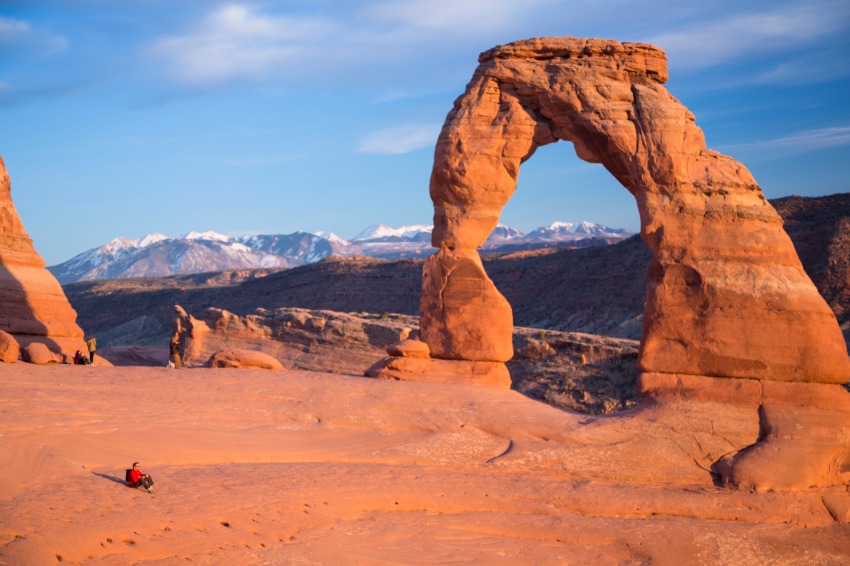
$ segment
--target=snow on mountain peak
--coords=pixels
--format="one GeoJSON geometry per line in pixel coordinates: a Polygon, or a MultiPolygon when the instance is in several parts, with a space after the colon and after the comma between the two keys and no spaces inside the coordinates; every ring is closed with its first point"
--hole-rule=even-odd
{"type": "Polygon", "coordinates": [[[524,236],[522,232],[506,225],[502,224],[498,224],[489,237],[492,239],[512,239],[521,238],[524,236]]]}
{"type": "Polygon", "coordinates": [[[342,244],[348,244],[348,241],[340,237],[334,233],[329,231],[320,231],[312,233],[319,238],[327,241],[331,243],[342,244]]]}
{"type": "Polygon", "coordinates": [[[191,231],[182,237],[182,239],[189,240],[207,240],[224,242],[228,242],[232,239],[222,234],[213,231],[209,231],[200,233],[199,232],[191,231]]]}
{"type": "Polygon", "coordinates": [[[117,237],[102,246],[103,249],[111,250],[131,248],[131,247],[135,247],[136,243],[135,241],[124,237],[117,237]]]}
{"type": "Polygon", "coordinates": [[[376,224],[368,227],[355,236],[351,241],[366,240],[395,235],[394,230],[382,224],[376,224]]]}
{"type": "Polygon", "coordinates": [[[411,239],[422,233],[429,233],[433,230],[433,226],[420,224],[403,226],[398,228],[392,228],[382,224],[376,224],[368,227],[353,238],[352,241],[360,241],[394,237],[401,238],[411,239]]]}
{"type": "Polygon", "coordinates": [[[562,232],[571,232],[574,230],[575,224],[571,222],[554,221],[556,222],[551,223],[547,228],[553,231],[562,232]]]}
{"type": "Polygon", "coordinates": [[[582,221],[573,231],[573,233],[593,233],[600,230],[606,228],[602,226],[588,221],[582,221]]]}
{"type": "Polygon", "coordinates": [[[168,237],[160,233],[153,233],[145,236],[136,241],[136,246],[140,248],[144,248],[162,241],[169,239],[168,237]]]}
{"type": "Polygon", "coordinates": [[[433,230],[433,225],[428,225],[417,224],[413,225],[403,226],[396,230],[401,233],[402,236],[406,238],[410,238],[414,237],[419,234],[424,233],[431,233],[433,230]]]}

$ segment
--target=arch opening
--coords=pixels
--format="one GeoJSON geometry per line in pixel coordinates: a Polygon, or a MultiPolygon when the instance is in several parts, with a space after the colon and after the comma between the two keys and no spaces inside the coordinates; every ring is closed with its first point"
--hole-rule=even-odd
{"type": "Polygon", "coordinates": [[[601,164],[584,161],[576,155],[573,143],[567,139],[539,147],[520,167],[516,190],[502,209],[499,223],[517,229],[526,234],[533,230],[557,222],[579,223],[585,221],[615,229],[623,229],[634,235],[640,231],[640,220],[634,198],[601,164]]]}

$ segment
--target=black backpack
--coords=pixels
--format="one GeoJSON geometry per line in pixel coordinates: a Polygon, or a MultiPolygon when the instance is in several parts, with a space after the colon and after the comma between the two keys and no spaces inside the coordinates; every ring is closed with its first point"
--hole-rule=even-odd
{"type": "Polygon", "coordinates": [[[126,469],[125,474],[125,480],[129,486],[130,482],[131,484],[131,476],[132,468],[130,469],[126,469]]]}

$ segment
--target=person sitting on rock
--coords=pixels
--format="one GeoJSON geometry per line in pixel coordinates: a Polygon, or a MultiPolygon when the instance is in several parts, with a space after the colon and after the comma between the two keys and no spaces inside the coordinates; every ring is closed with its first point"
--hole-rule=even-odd
{"type": "Polygon", "coordinates": [[[83,355],[81,351],[77,350],[74,356],[73,361],[74,365],[89,365],[90,361],[87,356],[83,355]]]}
{"type": "Polygon", "coordinates": [[[153,493],[153,487],[154,482],[151,476],[142,472],[139,467],[139,462],[134,462],[131,469],[127,469],[125,478],[130,488],[145,488],[149,493],[153,493]]]}

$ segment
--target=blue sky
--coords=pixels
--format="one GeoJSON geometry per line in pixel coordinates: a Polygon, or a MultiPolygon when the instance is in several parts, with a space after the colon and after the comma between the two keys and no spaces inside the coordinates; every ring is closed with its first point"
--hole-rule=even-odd
{"type": "MultiPolygon", "coordinates": [[[[693,111],[710,147],[734,157],[749,167],[769,199],[793,194],[813,196],[849,191],[850,161],[850,3],[845,0],[776,1],[470,0],[310,0],[221,2],[193,0],[0,1],[0,152],[10,173],[15,204],[36,247],[50,266],[119,236],[137,238],[153,231],[176,237],[192,230],[234,234],[330,230],[348,239],[370,224],[431,224],[428,184],[437,134],[454,99],[462,93],[483,50],[515,40],[543,36],[597,37],[653,43],[667,51],[670,69],[669,91],[693,111]]],[[[503,210],[502,222],[524,231],[556,221],[589,221],[638,230],[638,216],[632,197],[600,166],[580,162],[568,142],[543,147],[523,166],[516,195],[503,210]]]]}

